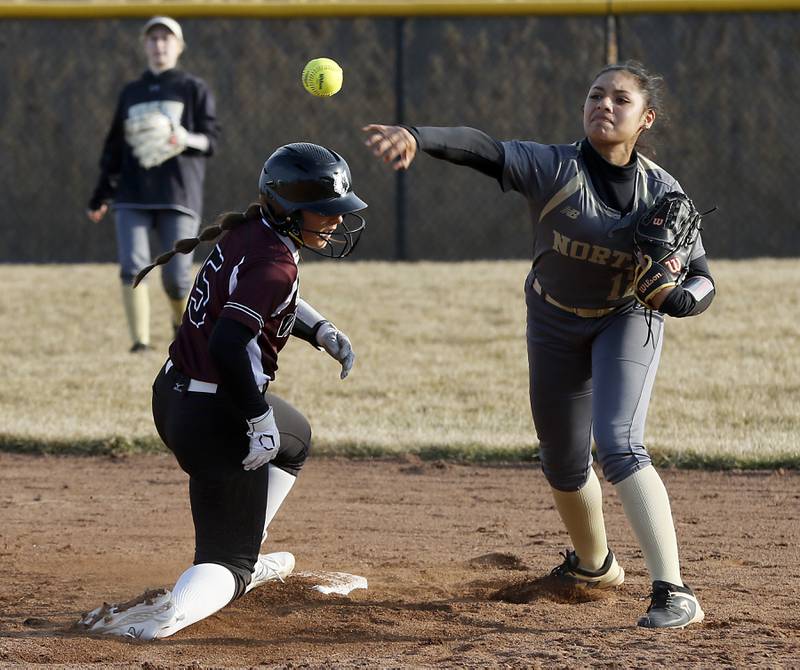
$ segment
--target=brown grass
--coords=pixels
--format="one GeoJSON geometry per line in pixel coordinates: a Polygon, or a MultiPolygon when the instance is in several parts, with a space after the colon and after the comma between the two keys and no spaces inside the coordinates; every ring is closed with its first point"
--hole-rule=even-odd
{"type": "MultiPolygon", "coordinates": [[[[523,285],[528,263],[515,261],[455,263],[312,263],[303,268],[301,294],[349,334],[357,354],[356,366],[347,381],[338,380],[338,364],[300,340],[291,341],[282,354],[279,375],[271,389],[297,406],[312,421],[318,446],[332,451],[466,453],[490,454],[497,449],[533,452],[536,443],[528,408],[523,285]]],[[[7,445],[128,442],[156,444],[149,406],[151,382],[166,355],[170,331],[167,306],[156,275],[150,281],[156,354],[130,355],[115,265],[0,265],[2,331],[0,335],[0,361],[5,382],[0,388],[0,443],[7,445]]],[[[719,294],[710,311],[698,318],[668,320],[667,337],[648,425],[649,446],[669,460],[740,459],[756,463],[798,459],[800,427],[800,325],[797,320],[800,267],[795,260],[762,259],[744,262],[720,261],[712,263],[719,294]]]]}

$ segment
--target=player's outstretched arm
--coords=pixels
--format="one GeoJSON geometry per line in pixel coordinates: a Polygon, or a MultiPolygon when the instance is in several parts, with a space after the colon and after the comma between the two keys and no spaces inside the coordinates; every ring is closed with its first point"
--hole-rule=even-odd
{"type": "Polygon", "coordinates": [[[296,316],[292,334],[312,344],[315,348],[322,349],[341,364],[340,378],[345,379],[354,365],[355,357],[350,340],[347,335],[340,330],[303,299],[299,299],[297,303],[296,316]]]}
{"type": "Polygon", "coordinates": [[[402,126],[390,125],[371,124],[361,128],[368,136],[365,142],[366,146],[371,149],[376,157],[391,165],[394,170],[408,169],[417,152],[417,141],[408,129],[402,126]]]}
{"type": "Polygon", "coordinates": [[[369,125],[363,129],[369,136],[366,143],[376,156],[391,164],[394,169],[406,169],[418,151],[422,151],[435,158],[447,161],[454,164],[470,167],[497,180],[501,180],[505,159],[503,144],[480,130],[464,126],[455,127],[395,126],[369,125]]]}

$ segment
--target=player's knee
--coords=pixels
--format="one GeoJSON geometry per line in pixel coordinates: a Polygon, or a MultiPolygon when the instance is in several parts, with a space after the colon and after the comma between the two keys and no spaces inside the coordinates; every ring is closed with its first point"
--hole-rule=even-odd
{"type": "Polygon", "coordinates": [[[169,298],[173,300],[183,300],[188,294],[191,287],[190,282],[182,280],[176,277],[170,277],[162,274],[162,283],[164,291],[169,298]]]}
{"type": "Polygon", "coordinates": [[[598,452],[598,459],[601,465],[605,479],[612,484],[617,484],[635,472],[651,464],[651,459],[645,448],[641,445],[631,447],[627,447],[623,450],[610,452],[598,452]]]}
{"type": "Polygon", "coordinates": [[[267,392],[266,400],[273,408],[281,439],[280,451],[272,463],[276,466],[296,476],[305,463],[311,448],[312,436],[311,426],[305,416],[285,400],[267,392]]]}
{"type": "Polygon", "coordinates": [[[192,272],[191,259],[184,255],[178,254],[171,259],[168,263],[162,266],[161,273],[161,280],[164,291],[170,299],[181,300],[189,294],[193,281],[192,272]]]}
{"type": "Polygon", "coordinates": [[[283,470],[297,476],[304,464],[308,456],[311,449],[311,430],[309,425],[307,432],[304,432],[299,435],[292,433],[281,433],[281,447],[278,456],[274,459],[272,463],[283,470]]]}
{"type": "Polygon", "coordinates": [[[139,271],[135,266],[131,265],[120,265],[120,271],[119,276],[122,284],[127,285],[132,285],[139,271]]]}
{"type": "Polygon", "coordinates": [[[579,490],[586,482],[588,478],[591,465],[584,460],[580,463],[567,461],[563,459],[553,458],[549,458],[542,454],[542,470],[550,486],[555,489],[566,492],[579,490]]]}
{"type": "Polygon", "coordinates": [[[650,458],[642,442],[640,429],[625,422],[621,422],[617,424],[601,422],[594,423],[593,431],[597,452],[597,458],[602,468],[605,479],[614,485],[639,469],[650,463],[650,458]]]}

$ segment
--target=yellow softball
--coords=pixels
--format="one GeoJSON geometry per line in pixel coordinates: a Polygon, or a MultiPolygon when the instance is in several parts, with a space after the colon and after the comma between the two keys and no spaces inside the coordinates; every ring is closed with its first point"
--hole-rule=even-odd
{"type": "Polygon", "coordinates": [[[342,69],[334,60],[322,57],[310,60],[303,69],[302,74],[302,82],[305,89],[314,96],[322,97],[326,97],[334,95],[341,89],[343,80],[343,73],[342,69]]]}

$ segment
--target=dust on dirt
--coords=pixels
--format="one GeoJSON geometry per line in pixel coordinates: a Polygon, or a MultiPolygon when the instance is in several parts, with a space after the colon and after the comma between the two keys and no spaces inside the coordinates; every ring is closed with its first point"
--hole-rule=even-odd
{"type": "Polygon", "coordinates": [[[569,542],[551,502],[549,488],[536,465],[476,466],[404,461],[353,461],[312,458],[272,526],[265,551],[291,550],[297,558],[296,571],[343,571],[367,577],[370,588],[343,596],[318,593],[308,577],[296,577],[259,587],[214,615],[164,640],[149,643],[87,636],[73,627],[82,614],[104,603],[124,601],[149,588],[170,588],[194,555],[186,478],[167,454],[116,459],[40,457],[0,454],[0,557],[0,666],[59,664],[63,667],[191,668],[272,666],[297,668],[430,667],[646,667],[660,665],[719,667],[797,667],[800,651],[800,474],[792,472],[726,473],[674,471],[661,472],[671,496],[680,544],[685,581],[695,588],[706,612],[706,622],[682,631],[651,631],[634,625],[648,603],[649,582],[643,559],[611,486],[603,483],[609,540],[627,575],[623,586],[610,594],[585,598],[560,592],[547,577],[569,542]]]}

